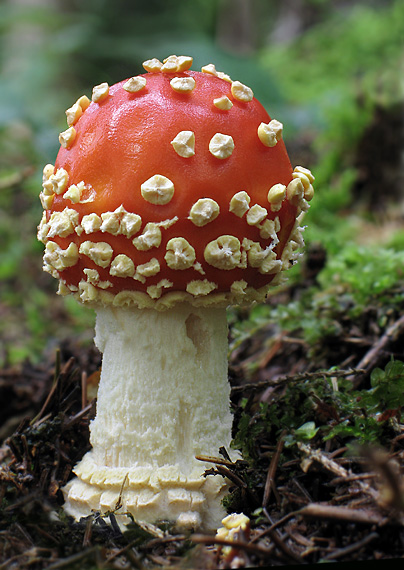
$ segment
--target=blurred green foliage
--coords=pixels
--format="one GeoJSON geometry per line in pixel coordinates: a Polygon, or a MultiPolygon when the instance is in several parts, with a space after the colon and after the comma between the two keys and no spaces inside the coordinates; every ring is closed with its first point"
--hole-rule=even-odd
{"type": "Polygon", "coordinates": [[[311,357],[320,359],[323,351],[328,349],[330,341],[335,343],[344,334],[342,322],[355,323],[356,327],[365,329],[369,310],[381,330],[387,326],[389,319],[404,309],[404,250],[398,251],[391,249],[371,246],[365,247],[351,243],[331,257],[325,268],[319,273],[316,284],[303,290],[297,298],[288,303],[270,303],[253,307],[247,319],[238,320],[237,316],[233,318],[230,350],[233,351],[247,339],[265,329],[269,323],[276,323],[278,330],[286,331],[288,335],[303,339],[311,357]]]}
{"type": "MultiPolygon", "coordinates": [[[[355,155],[358,141],[371,119],[376,102],[386,106],[403,98],[400,81],[404,11],[402,0],[354,1],[348,7],[345,2],[326,0],[305,0],[293,11],[277,0],[194,0],[151,0],[147,2],[126,0],[39,0],[35,2],[4,0],[0,5],[0,335],[2,340],[1,361],[7,351],[11,362],[26,356],[38,357],[46,342],[56,342],[66,334],[92,328],[93,313],[69,300],[55,297],[56,282],[40,271],[42,246],[36,242],[36,227],[42,214],[38,198],[43,164],[54,161],[58,150],[58,133],[66,127],[64,111],[82,93],[90,94],[92,86],[103,81],[113,83],[142,71],[141,62],[151,57],[163,58],[173,52],[193,55],[195,70],[209,62],[250,86],[269,113],[285,123],[285,138],[293,162],[312,168],[316,178],[317,195],[307,216],[306,242],[322,242],[329,254],[329,265],[322,278],[339,270],[338,262],[347,265],[347,258],[333,256],[341,250],[346,242],[355,242],[353,228],[361,225],[353,212],[352,187],[356,177],[355,155]],[[284,27],[292,15],[299,26],[293,30],[284,27]]],[[[358,272],[374,254],[371,248],[355,261],[358,272]]],[[[404,242],[401,232],[390,239],[390,245],[399,252],[404,242]]],[[[299,279],[299,268],[291,272],[292,279],[299,279]]],[[[291,321],[292,306],[282,320],[291,321]]],[[[393,261],[392,280],[399,279],[393,261]]],[[[314,324],[303,325],[313,332],[314,324]]]]}
{"type": "Polygon", "coordinates": [[[316,107],[321,120],[321,111],[333,109],[344,103],[344,98],[350,93],[352,97],[369,94],[396,100],[400,92],[400,78],[397,74],[402,58],[404,27],[404,4],[397,0],[388,2],[376,9],[373,3],[352,3],[351,9],[334,10],[325,21],[319,23],[291,44],[272,46],[263,51],[261,58],[267,68],[275,73],[290,102],[299,105],[304,101],[312,108],[316,107]]]}
{"type": "Polygon", "coordinates": [[[356,176],[355,160],[358,143],[372,117],[376,104],[388,108],[404,100],[403,84],[402,80],[404,65],[403,41],[404,35],[404,2],[396,0],[375,8],[374,3],[352,3],[351,9],[346,8],[329,12],[328,17],[300,36],[296,41],[269,47],[261,53],[260,60],[275,79],[285,105],[278,110],[287,118],[287,127],[292,133],[311,132],[312,146],[316,159],[313,171],[316,177],[317,199],[313,201],[306,236],[308,241],[320,240],[331,253],[337,252],[355,230],[356,219],[340,218],[339,214],[352,206],[352,186],[356,176]]]}

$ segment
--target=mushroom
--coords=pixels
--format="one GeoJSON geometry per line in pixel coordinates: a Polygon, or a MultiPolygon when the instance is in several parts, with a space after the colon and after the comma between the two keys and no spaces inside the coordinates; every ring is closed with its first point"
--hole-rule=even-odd
{"type": "Polygon", "coordinates": [[[44,210],[37,237],[45,244],[43,269],[59,280],[59,295],[71,294],[96,311],[95,343],[103,355],[96,416],[91,425],[91,449],[74,468],[75,477],[64,486],[65,512],[78,519],[94,510],[113,511],[119,500],[123,511],[142,521],[170,520],[185,528],[217,529],[225,513],[221,503],[228,482],[220,476],[203,477],[207,465],[195,457],[216,455],[221,446],[230,447],[232,420],[227,372],[227,305],[263,301],[271,287],[298,257],[302,239],[301,219],[313,194],[313,175],[303,167],[292,169],[282,138],[282,123],[270,118],[250,88],[220,72],[211,63],[199,72],[190,70],[193,58],[172,56],[161,62],[155,58],[143,63],[146,73],[109,86],[106,82],[93,88],[92,102],[84,95],[66,112],[68,127],[60,136],[61,147],[54,165],[45,165],[40,197],[44,210]]]}

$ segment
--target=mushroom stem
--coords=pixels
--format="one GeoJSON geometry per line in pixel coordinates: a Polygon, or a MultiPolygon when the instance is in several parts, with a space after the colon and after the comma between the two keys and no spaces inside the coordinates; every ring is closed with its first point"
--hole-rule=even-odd
{"type": "Polygon", "coordinates": [[[91,448],[74,470],[77,476],[64,489],[66,500],[65,510],[76,518],[87,515],[91,509],[106,511],[113,509],[121,495],[122,513],[129,512],[138,520],[153,522],[160,519],[177,521],[179,525],[196,528],[215,529],[225,514],[219,501],[225,490],[225,480],[219,476],[205,478],[201,475],[208,466],[195,459],[196,455],[217,455],[220,446],[230,447],[232,418],[229,404],[230,388],[227,376],[227,326],[225,309],[198,308],[185,303],[162,312],[151,309],[120,308],[107,306],[97,307],[95,344],[103,353],[102,371],[97,401],[97,415],[91,424],[91,448]]]}

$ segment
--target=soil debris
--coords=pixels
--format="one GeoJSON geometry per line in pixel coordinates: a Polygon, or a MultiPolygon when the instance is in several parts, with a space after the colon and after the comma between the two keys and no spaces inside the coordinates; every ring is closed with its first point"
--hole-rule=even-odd
{"type": "MultiPolygon", "coordinates": [[[[320,369],[300,349],[299,336],[290,343],[282,331],[277,331],[279,341],[272,355],[262,358],[263,336],[274,333],[270,328],[246,339],[238,351],[233,352],[230,364],[235,445],[242,445],[243,459],[232,463],[226,449],[220,448],[217,457],[199,457],[213,466],[205,472],[206,478],[221,474],[228,479],[230,487],[224,503],[229,513],[244,513],[252,521],[249,536],[241,531],[231,540],[213,535],[180,533],[164,520],[153,526],[133,521],[123,533],[118,526],[113,512],[105,515],[96,512],[76,523],[64,513],[62,488],[72,475],[72,468],[89,448],[89,424],[95,413],[95,392],[100,366],[99,355],[92,349],[80,349],[72,342],[66,342],[55,355],[34,366],[28,362],[0,370],[0,432],[3,440],[0,449],[0,569],[123,568],[142,570],[158,568],[207,569],[247,568],[318,563],[332,561],[384,560],[404,557],[404,431],[399,404],[379,412],[371,397],[377,386],[370,381],[379,381],[379,394],[394,375],[399,383],[404,366],[395,361],[375,375],[374,365],[389,356],[404,336],[401,318],[394,318],[386,325],[365,349],[362,343],[352,344],[350,365],[320,369]],[[362,432],[377,434],[374,441],[358,444],[357,438],[348,436],[360,419],[362,432]],[[247,356],[261,363],[255,374],[242,376],[247,356]]],[[[320,363],[326,362],[323,350],[320,363]]]]}

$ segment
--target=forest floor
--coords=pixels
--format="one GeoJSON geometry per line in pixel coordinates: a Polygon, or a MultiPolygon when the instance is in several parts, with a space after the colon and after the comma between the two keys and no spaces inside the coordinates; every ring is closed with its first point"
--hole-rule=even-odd
{"type": "MultiPolygon", "coordinates": [[[[404,558],[404,426],[401,422],[400,397],[394,406],[387,404],[383,412],[374,402],[376,381],[385,388],[393,376],[398,387],[404,383],[404,365],[398,360],[404,340],[404,320],[401,306],[390,312],[382,328],[376,312],[370,307],[360,320],[346,317],[336,337],[324,339],[321,354],[314,357],[302,336],[292,335],[270,321],[231,345],[229,369],[234,415],[234,439],[245,459],[232,463],[222,448],[205,476],[220,474],[228,478],[230,486],[226,501],[228,512],[244,513],[251,520],[235,537],[219,538],[209,534],[181,533],[164,521],[154,526],[134,523],[122,534],[113,512],[108,521],[97,512],[77,523],[63,513],[61,488],[69,478],[75,463],[89,448],[89,422],[95,413],[95,398],[101,360],[97,350],[72,340],[61,342],[57,351],[34,364],[28,360],[18,365],[6,365],[0,371],[0,552],[0,569],[121,568],[184,568],[193,569],[244,568],[404,558]]],[[[301,296],[305,286],[303,282],[298,288],[286,287],[267,303],[276,303],[301,296]]],[[[384,397],[380,388],[375,397],[384,397]]],[[[236,319],[244,318],[241,310],[236,319]]]]}

